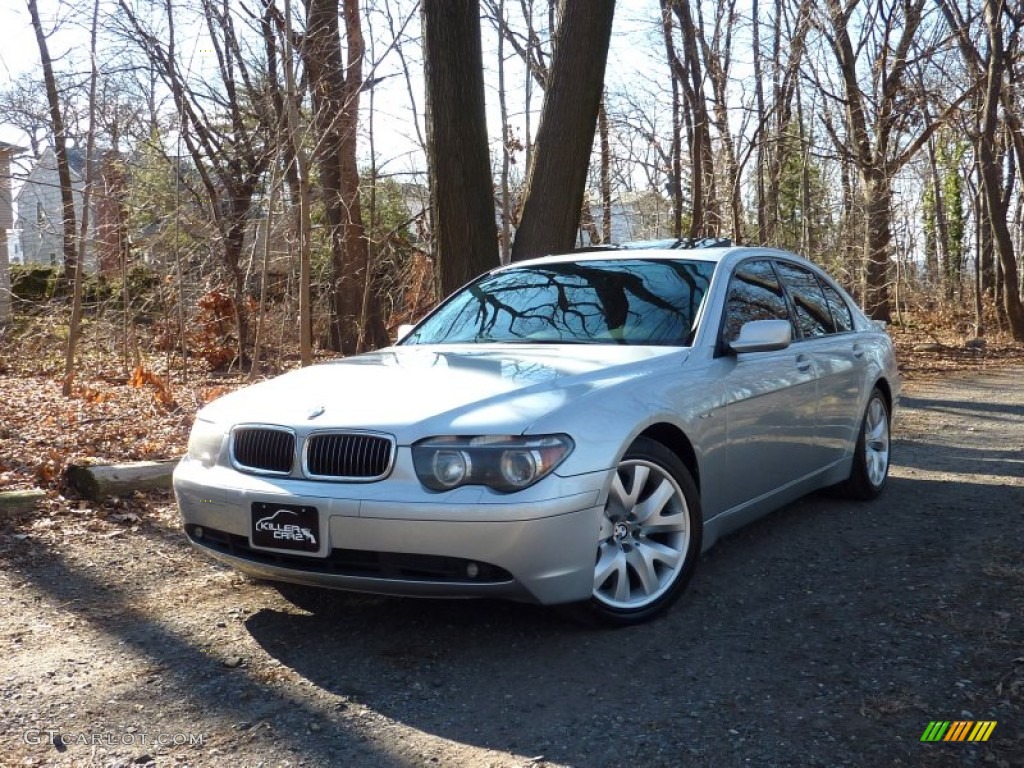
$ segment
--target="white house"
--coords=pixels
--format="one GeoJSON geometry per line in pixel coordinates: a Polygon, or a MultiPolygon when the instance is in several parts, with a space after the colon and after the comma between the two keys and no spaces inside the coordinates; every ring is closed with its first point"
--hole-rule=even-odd
{"type": "MultiPolygon", "coordinates": [[[[63,265],[63,210],[56,156],[53,148],[47,148],[28,174],[16,198],[17,210],[17,227],[20,231],[21,255],[24,264],[63,265]]],[[[84,182],[85,153],[80,150],[68,149],[69,170],[71,174],[76,223],[81,221],[84,182]]],[[[91,260],[91,248],[87,247],[85,261],[88,266],[91,260]]]]}
{"type": "Polygon", "coordinates": [[[10,320],[11,303],[8,251],[8,230],[13,226],[13,219],[10,171],[10,158],[19,153],[24,149],[0,141],[0,326],[10,320]]]}

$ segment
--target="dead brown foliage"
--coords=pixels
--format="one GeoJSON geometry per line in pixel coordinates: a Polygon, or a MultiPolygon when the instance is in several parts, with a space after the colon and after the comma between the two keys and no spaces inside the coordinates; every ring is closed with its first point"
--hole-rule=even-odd
{"type": "Polygon", "coordinates": [[[934,305],[923,303],[917,307],[903,311],[888,330],[895,344],[901,372],[908,377],[935,375],[964,370],[981,370],[1024,360],[1024,345],[1014,341],[1007,331],[1001,329],[995,309],[990,305],[985,308],[983,336],[978,336],[975,314],[962,306],[934,305]]]}
{"type": "MultiPolygon", "coordinates": [[[[99,320],[87,325],[75,388],[70,398],[60,395],[60,378],[66,331],[61,315],[53,312],[21,318],[0,337],[0,491],[38,486],[56,492],[63,490],[62,475],[68,463],[95,460],[114,462],[173,458],[183,453],[194,414],[203,405],[245,384],[245,375],[216,373],[217,355],[191,360],[184,374],[179,356],[160,347],[161,328],[138,328],[140,336],[148,330],[150,340],[140,340],[138,365],[125,363],[119,325],[99,320]]],[[[958,370],[981,370],[1024,359],[1024,347],[998,331],[987,335],[984,344],[967,345],[973,338],[973,319],[968,313],[919,309],[902,313],[902,322],[889,327],[896,345],[901,370],[906,377],[935,375],[958,370]]],[[[411,259],[404,278],[404,304],[389,323],[389,328],[421,318],[435,302],[432,262],[422,254],[411,259]]],[[[214,326],[230,322],[223,312],[223,303],[210,298],[207,319],[197,325],[211,346],[229,346],[214,326]]],[[[278,354],[265,369],[268,376],[297,364],[278,354]]]]}

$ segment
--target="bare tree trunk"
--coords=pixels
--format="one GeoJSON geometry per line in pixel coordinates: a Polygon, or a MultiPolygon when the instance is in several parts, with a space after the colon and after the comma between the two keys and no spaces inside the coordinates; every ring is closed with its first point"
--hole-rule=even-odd
{"type": "Polygon", "coordinates": [[[863,268],[863,306],[871,318],[879,320],[889,321],[891,317],[891,307],[889,295],[889,272],[891,233],[890,225],[891,205],[891,184],[884,174],[876,169],[862,169],[861,174],[863,204],[866,218],[865,257],[863,268]]]}
{"type": "Polygon", "coordinates": [[[435,255],[440,293],[446,295],[499,262],[493,186],[488,148],[483,80],[479,0],[422,0],[427,105],[428,161],[431,180],[431,201],[435,231],[435,255]]]}
{"type": "Polygon", "coordinates": [[[245,366],[249,341],[249,319],[246,304],[246,273],[243,267],[243,258],[245,250],[245,237],[247,229],[247,220],[242,217],[247,215],[249,206],[243,203],[247,209],[244,213],[235,208],[234,195],[228,203],[231,216],[224,242],[224,255],[231,280],[232,300],[234,309],[237,334],[237,360],[241,368],[245,366]]]}
{"type": "MultiPolygon", "coordinates": [[[[898,135],[905,122],[903,117],[907,86],[906,79],[913,43],[920,30],[925,0],[902,0],[899,4],[899,14],[893,13],[893,22],[883,25],[878,47],[882,54],[872,65],[882,69],[874,75],[875,88],[872,101],[860,82],[858,62],[872,49],[859,36],[856,48],[851,40],[850,29],[856,4],[843,3],[839,0],[826,0],[829,29],[828,38],[837,62],[842,80],[847,133],[844,148],[856,166],[863,184],[862,195],[866,225],[864,264],[864,307],[873,319],[889,321],[891,310],[888,275],[889,247],[891,239],[891,179],[921,148],[942,121],[938,120],[925,125],[895,151],[898,135]]],[[[966,96],[966,90],[945,112],[950,113],[966,96]]]]}
{"type": "Polygon", "coordinates": [[[951,297],[952,285],[946,280],[947,274],[942,265],[948,264],[950,256],[949,251],[949,233],[947,224],[944,195],[942,183],[942,173],[938,166],[934,141],[929,140],[927,148],[934,213],[934,225],[936,234],[934,251],[926,254],[926,269],[929,280],[935,284],[943,283],[946,297],[951,297]]]}
{"type": "Polygon", "coordinates": [[[74,196],[71,179],[66,146],[66,130],[51,59],[37,6],[37,0],[27,0],[28,7],[40,55],[54,138],[54,146],[62,203],[63,245],[65,276],[68,286],[73,287],[78,269],[76,246],[76,217],[74,205],[74,196]]]}
{"type": "MultiPolygon", "coordinates": [[[[254,207],[254,196],[272,155],[271,149],[274,120],[245,58],[235,32],[231,8],[224,2],[205,0],[200,2],[219,75],[216,108],[223,119],[213,120],[208,118],[209,98],[197,92],[189,78],[189,70],[180,69],[176,40],[174,3],[170,0],[162,2],[165,27],[157,33],[137,12],[136,6],[126,0],[117,0],[120,16],[129,33],[150,59],[170,92],[180,121],[179,141],[184,144],[201,181],[209,215],[218,230],[220,246],[230,285],[238,346],[237,360],[244,365],[248,353],[249,325],[245,301],[245,270],[242,263],[245,237],[254,207]]],[[[184,301],[178,301],[183,359],[187,356],[184,340],[184,301]]],[[[179,288],[184,279],[179,258],[179,288]]],[[[181,175],[178,167],[176,184],[180,185],[181,175]]]]}
{"type": "Polygon", "coordinates": [[[614,12],[614,0],[562,0],[559,7],[559,23],[555,38],[555,51],[526,188],[525,202],[512,253],[513,261],[553,252],[567,251],[573,247],[580,220],[588,167],[595,133],[614,12]]]}
{"type": "Polygon", "coordinates": [[[348,319],[349,331],[344,335],[356,338],[354,351],[359,352],[388,345],[389,341],[380,312],[380,303],[373,294],[372,271],[368,242],[361,212],[359,190],[360,180],[357,162],[359,99],[363,86],[362,65],[365,49],[362,32],[359,0],[342,0],[347,43],[347,63],[344,80],[343,101],[345,107],[339,117],[339,125],[341,132],[341,202],[345,217],[343,242],[346,255],[345,278],[342,282],[344,315],[343,320],[348,319]]]}
{"type": "Polygon", "coordinates": [[[800,245],[801,253],[809,256],[812,252],[811,234],[812,212],[812,204],[810,187],[811,151],[811,143],[806,133],[801,95],[798,93],[796,97],[797,103],[797,123],[799,147],[801,153],[800,176],[801,204],[801,234],[800,245]]]}
{"type": "MultiPolygon", "coordinates": [[[[675,68],[670,68],[672,99],[671,173],[671,192],[673,207],[673,221],[672,236],[677,239],[681,239],[683,230],[682,157],[682,107],[679,81],[675,68]]],[[[666,12],[663,15],[667,45],[671,46],[672,33],[671,28],[671,14],[666,12]]]]}
{"type": "Polygon", "coordinates": [[[714,223],[717,219],[711,202],[714,197],[714,156],[711,144],[710,123],[703,87],[703,74],[699,58],[696,31],[687,0],[661,0],[663,37],[672,75],[681,87],[685,112],[685,120],[688,130],[691,167],[691,218],[689,236],[694,238],[718,234],[714,223]],[[683,41],[683,57],[675,50],[673,14],[677,17],[683,41]]]}
{"type": "MultiPolygon", "coordinates": [[[[698,17],[694,26],[694,34],[712,89],[712,112],[708,117],[718,133],[719,153],[722,157],[722,178],[727,185],[727,203],[729,211],[729,229],[734,242],[742,242],[744,237],[740,166],[730,124],[728,107],[733,27],[737,24],[736,0],[720,0],[715,7],[714,31],[710,44],[704,32],[704,23],[699,4],[697,8],[698,17]]],[[[724,216],[719,215],[716,233],[720,233],[723,228],[724,216]]],[[[720,201],[713,198],[712,203],[716,212],[720,207],[720,201]]]]}
{"type": "Polygon", "coordinates": [[[602,225],[601,234],[603,243],[610,243],[612,239],[612,223],[611,176],[611,163],[608,118],[603,99],[598,112],[598,124],[600,148],[600,182],[602,213],[602,225]]]}
{"type": "Polygon", "coordinates": [[[95,132],[97,89],[99,75],[96,57],[97,32],[99,8],[99,0],[94,0],[90,36],[90,66],[89,112],[85,170],[85,184],[83,192],[81,225],[76,260],[77,267],[74,272],[72,308],[65,359],[65,368],[61,394],[68,397],[72,393],[75,371],[75,356],[81,329],[82,299],[85,257],[90,218],[91,194],[94,180],[93,159],[95,144],[95,132]]]}
{"type": "MultiPolygon", "coordinates": [[[[254,381],[259,371],[263,339],[263,332],[265,321],[267,294],[267,285],[269,277],[269,267],[271,248],[273,214],[276,205],[278,188],[278,180],[273,173],[270,183],[270,191],[264,228],[264,238],[260,279],[260,293],[257,311],[257,320],[254,334],[252,360],[247,381],[254,381]]],[[[303,365],[309,364],[303,361],[303,365]]]]}
{"type": "MultiPolygon", "coordinates": [[[[757,231],[755,244],[765,244],[767,214],[765,206],[765,165],[767,157],[765,135],[768,118],[764,98],[762,53],[760,46],[760,33],[761,21],[759,15],[759,0],[752,0],[751,10],[753,67],[757,124],[762,127],[757,143],[755,163],[756,214],[757,222],[757,231]]],[[[776,24],[781,23],[777,19],[776,24]]]]}
{"type": "Polygon", "coordinates": [[[313,92],[314,128],[318,137],[318,158],[326,217],[331,238],[332,261],[331,312],[331,345],[345,355],[388,343],[376,301],[369,304],[367,316],[363,317],[363,299],[367,281],[371,279],[368,247],[359,201],[359,174],[356,160],[359,95],[363,85],[362,66],[364,51],[358,0],[343,0],[341,11],[345,21],[347,61],[343,63],[337,0],[306,0],[307,30],[304,40],[303,55],[313,92]]]}
{"type": "Polygon", "coordinates": [[[284,0],[283,18],[276,19],[283,30],[285,92],[281,94],[277,72],[277,45],[270,23],[275,17],[276,9],[269,1],[264,19],[264,35],[266,39],[269,79],[279,130],[283,130],[285,139],[282,143],[280,155],[284,166],[284,176],[292,193],[294,229],[299,250],[299,282],[298,286],[301,366],[312,364],[311,258],[311,198],[309,174],[309,159],[303,144],[302,120],[298,110],[299,96],[295,80],[295,59],[290,0],[284,0]]]}
{"type": "MultiPolygon", "coordinates": [[[[501,213],[500,261],[506,265],[511,259],[511,205],[509,185],[510,163],[510,129],[508,119],[507,99],[505,79],[505,35],[499,28],[498,41],[498,91],[502,136],[502,160],[500,184],[501,188],[501,213]]],[[[500,0],[496,9],[501,26],[505,26],[505,0],[500,0]]],[[[527,71],[527,80],[529,83],[529,71],[527,71]]]]}
{"type": "MultiPolygon", "coordinates": [[[[533,139],[531,122],[532,118],[532,96],[533,74],[529,65],[529,57],[528,55],[524,78],[524,121],[525,125],[524,132],[524,141],[525,145],[524,156],[525,168],[531,168],[533,147],[533,139]]],[[[526,12],[527,17],[526,21],[528,30],[533,30],[533,0],[526,0],[527,5],[526,12]]],[[[533,49],[534,40],[532,34],[528,43],[528,52],[533,49]]]]}

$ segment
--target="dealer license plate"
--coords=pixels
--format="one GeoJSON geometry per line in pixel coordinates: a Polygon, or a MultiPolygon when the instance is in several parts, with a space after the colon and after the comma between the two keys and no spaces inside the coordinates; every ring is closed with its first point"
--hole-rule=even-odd
{"type": "Polygon", "coordinates": [[[253,502],[251,513],[252,517],[251,542],[254,547],[312,553],[320,551],[320,531],[318,510],[311,506],[257,502],[253,502]]]}

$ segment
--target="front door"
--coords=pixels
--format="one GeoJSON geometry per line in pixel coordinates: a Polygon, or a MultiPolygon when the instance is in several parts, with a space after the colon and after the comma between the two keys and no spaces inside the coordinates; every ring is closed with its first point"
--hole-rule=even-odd
{"type": "MultiPolygon", "coordinates": [[[[762,497],[807,475],[815,469],[815,438],[817,423],[817,369],[813,355],[797,340],[785,350],[724,356],[719,358],[725,391],[727,427],[727,461],[733,482],[725,488],[722,509],[728,509],[762,497]]],[[[791,319],[785,295],[770,261],[765,258],[742,262],[731,277],[723,327],[723,344],[734,340],[744,322],[766,319],[791,319]]]]}

